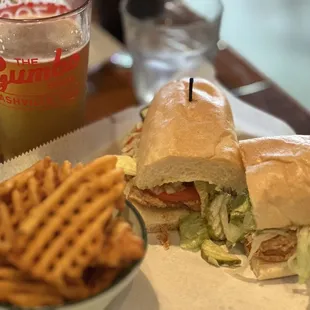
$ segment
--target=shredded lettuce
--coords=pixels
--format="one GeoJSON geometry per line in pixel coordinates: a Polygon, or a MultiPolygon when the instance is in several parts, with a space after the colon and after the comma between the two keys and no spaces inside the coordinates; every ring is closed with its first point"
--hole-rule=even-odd
{"type": "Polygon", "coordinates": [[[231,197],[229,194],[224,193],[215,197],[208,208],[206,208],[206,215],[208,226],[208,231],[211,238],[211,239],[216,240],[225,240],[225,232],[222,224],[221,217],[221,213],[223,212],[224,208],[226,209],[231,197]]]}
{"type": "Polygon", "coordinates": [[[180,233],[180,247],[183,249],[193,251],[199,251],[202,243],[209,238],[208,233],[207,224],[205,220],[201,217],[200,213],[196,212],[188,215],[180,219],[180,223],[179,227],[180,233]]]}
{"type": "Polygon", "coordinates": [[[230,212],[234,211],[243,213],[244,212],[247,210],[247,195],[243,194],[239,194],[241,195],[237,195],[234,199],[233,198],[229,206],[230,208],[230,212]]]}
{"type": "Polygon", "coordinates": [[[240,238],[243,234],[243,230],[242,227],[238,227],[238,226],[231,223],[229,223],[228,216],[227,207],[226,205],[222,205],[220,213],[220,218],[224,233],[227,240],[229,242],[233,244],[235,244],[240,238]]]}
{"type": "Polygon", "coordinates": [[[245,276],[244,273],[249,265],[250,260],[252,259],[255,254],[259,249],[262,243],[271,239],[281,234],[281,235],[286,234],[286,232],[281,230],[271,229],[273,230],[259,231],[258,231],[252,234],[252,240],[251,249],[249,254],[247,258],[240,267],[234,270],[235,271],[231,271],[227,272],[232,276],[235,277],[244,281],[251,282],[254,280],[245,276]]]}
{"type": "Polygon", "coordinates": [[[208,229],[211,239],[216,240],[223,240],[227,239],[230,243],[234,244],[243,238],[245,234],[255,229],[254,219],[252,214],[250,201],[248,195],[244,194],[234,197],[222,191],[215,185],[204,182],[198,181],[194,183],[201,200],[201,216],[206,219],[208,224],[208,229]]]}
{"type": "Polygon", "coordinates": [[[252,213],[250,201],[249,197],[245,195],[240,195],[239,203],[242,199],[244,201],[237,207],[232,210],[230,214],[230,220],[229,225],[226,224],[228,232],[227,231],[229,238],[226,239],[232,243],[234,243],[243,239],[246,234],[250,232],[255,230],[256,226],[253,214],[252,213]]]}
{"type": "Polygon", "coordinates": [[[297,234],[298,241],[297,244],[297,249],[295,255],[294,255],[289,259],[288,264],[289,268],[295,273],[299,276],[299,282],[301,283],[305,283],[310,277],[310,227],[306,226],[301,228],[300,229],[297,234]]]}
{"type": "Polygon", "coordinates": [[[248,233],[255,230],[256,229],[256,225],[255,220],[253,214],[251,211],[251,210],[246,212],[243,221],[243,236],[248,233]]]}
{"type": "Polygon", "coordinates": [[[245,195],[240,195],[236,197],[231,204],[232,207],[232,205],[234,206],[231,211],[230,215],[231,221],[239,222],[243,223],[243,219],[246,213],[251,210],[251,207],[249,198],[245,195]]]}
{"type": "Polygon", "coordinates": [[[207,220],[209,234],[212,240],[223,240],[227,239],[228,243],[234,244],[238,241],[244,238],[245,234],[254,230],[255,230],[255,225],[254,218],[252,214],[250,200],[247,194],[244,194],[233,196],[223,191],[215,185],[207,182],[198,181],[194,183],[197,191],[198,191],[201,201],[201,216],[207,220]]]}
{"type": "Polygon", "coordinates": [[[287,236],[288,234],[288,230],[290,229],[267,229],[263,230],[257,230],[255,234],[255,235],[259,235],[269,233],[273,233],[277,235],[287,236]]]}
{"type": "Polygon", "coordinates": [[[201,205],[201,216],[204,218],[206,218],[206,210],[209,206],[210,203],[214,198],[217,192],[216,191],[216,185],[201,181],[196,181],[195,183],[194,181],[195,187],[200,197],[201,205]]]}

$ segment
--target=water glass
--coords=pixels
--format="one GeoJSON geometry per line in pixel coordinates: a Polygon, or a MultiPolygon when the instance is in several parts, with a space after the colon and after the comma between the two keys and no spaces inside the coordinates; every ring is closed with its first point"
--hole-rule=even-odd
{"type": "Polygon", "coordinates": [[[121,11],[126,44],[133,59],[133,81],[136,95],[139,103],[144,104],[149,103],[158,89],[170,80],[193,74],[206,60],[213,61],[218,49],[217,44],[219,40],[219,36],[223,7],[220,0],[156,0],[150,1],[140,0],[123,0],[120,7],[121,11]]]}

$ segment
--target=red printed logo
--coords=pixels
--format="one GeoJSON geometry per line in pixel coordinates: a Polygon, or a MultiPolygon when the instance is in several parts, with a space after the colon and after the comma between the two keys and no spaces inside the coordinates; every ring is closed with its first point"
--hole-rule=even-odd
{"type": "MultiPolygon", "coordinates": [[[[75,69],[77,66],[80,58],[78,54],[74,54],[68,57],[61,61],[61,56],[62,52],[59,47],[56,51],[56,55],[54,60],[51,65],[40,67],[37,58],[27,59],[15,58],[16,62],[18,66],[29,65],[33,65],[33,68],[29,69],[22,69],[19,71],[14,70],[10,70],[8,74],[0,74],[0,91],[5,92],[9,84],[23,84],[46,81],[52,80],[54,78],[64,75],[65,73],[75,69]]],[[[6,68],[6,61],[0,56],[0,71],[4,71],[6,68]]],[[[47,84],[51,87],[52,84],[47,84]]]]}
{"type": "Polygon", "coordinates": [[[8,62],[2,57],[0,57],[0,104],[13,108],[29,108],[38,107],[49,108],[53,106],[69,105],[75,102],[83,86],[77,72],[80,61],[80,56],[78,52],[70,56],[62,58],[62,50],[58,47],[54,60],[46,63],[40,63],[37,58],[26,59],[16,58],[12,62],[8,62]]]}
{"type": "Polygon", "coordinates": [[[51,0],[45,1],[39,0],[14,0],[14,3],[10,0],[3,0],[0,4],[0,18],[6,18],[10,19],[14,18],[16,19],[25,16],[29,17],[34,16],[38,17],[39,16],[51,16],[60,15],[65,13],[69,11],[69,6],[66,1],[58,0],[51,0]]]}
{"type": "MultiPolygon", "coordinates": [[[[68,49],[64,43],[66,40],[70,42],[74,39],[73,35],[79,31],[78,26],[69,20],[57,20],[58,26],[52,23],[45,27],[35,26],[35,22],[23,32],[23,27],[17,27],[13,24],[6,27],[12,27],[11,31],[7,33],[7,28],[3,29],[0,33],[1,40],[0,73],[0,105],[16,109],[43,108],[47,108],[72,105],[82,101],[86,91],[86,75],[88,51],[88,45],[72,50],[72,43],[68,43],[68,49]],[[24,57],[16,58],[19,54],[23,55],[23,50],[26,46],[27,55],[30,55],[33,48],[33,55],[38,54],[40,58],[26,58],[24,57]],[[61,27],[66,27],[66,33],[70,35],[59,43],[57,41],[61,33],[58,29],[64,29],[61,27]],[[13,45],[9,42],[13,42],[9,33],[13,33],[20,39],[15,41],[13,45]],[[52,51],[53,53],[53,46],[63,46],[63,51],[60,47],[56,49],[54,58],[50,57],[52,51]],[[15,49],[16,52],[11,57],[9,52],[15,49]],[[44,42],[37,39],[43,34],[44,42]],[[22,37],[25,32],[27,36],[22,37]],[[27,44],[22,43],[24,39],[27,44]],[[44,57],[45,51],[46,48],[46,57],[44,57]],[[39,35],[35,34],[37,30],[39,35]],[[19,46],[25,46],[20,49],[19,46]],[[35,52],[39,50],[42,52],[35,52]]],[[[13,0],[0,0],[0,18],[10,18],[15,19],[28,18],[43,18],[42,23],[44,23],[44,17],[59,15],[69,11],[69,7],[66,0],[13,0]]],[[[80,37],[76,37],[76,42],[82,41],[80,37]]]]}

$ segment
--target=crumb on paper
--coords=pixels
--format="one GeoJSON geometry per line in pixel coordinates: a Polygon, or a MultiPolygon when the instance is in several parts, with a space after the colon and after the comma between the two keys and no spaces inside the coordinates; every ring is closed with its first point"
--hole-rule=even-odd
{"type": "Polygon", "coordinates": [[[168,230],[166,226],[162,226],[160,230],[160,234],[159,232],[156,237],[160,244],[163,246],[165,250],[169,250],[170,244],[169,239],[169,235],[168,230]]]}

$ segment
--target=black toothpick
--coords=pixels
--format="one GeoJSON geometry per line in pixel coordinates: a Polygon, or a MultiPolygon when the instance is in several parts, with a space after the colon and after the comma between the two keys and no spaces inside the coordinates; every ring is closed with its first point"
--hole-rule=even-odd
{"type": "Polygon", "coordinates": [[[189,81],[189,101],[192,102],[193,87],[194,79],[195,78],[190,78],[189,81]]]}

